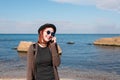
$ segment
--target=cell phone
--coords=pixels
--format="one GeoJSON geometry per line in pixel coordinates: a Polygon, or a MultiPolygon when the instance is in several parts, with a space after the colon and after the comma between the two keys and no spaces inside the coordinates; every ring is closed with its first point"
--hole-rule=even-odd
{"type": "Polygon", "coordinates": [[[50,40],[51,43],[55,42],[53,41],[55,40],[50,40]]]}

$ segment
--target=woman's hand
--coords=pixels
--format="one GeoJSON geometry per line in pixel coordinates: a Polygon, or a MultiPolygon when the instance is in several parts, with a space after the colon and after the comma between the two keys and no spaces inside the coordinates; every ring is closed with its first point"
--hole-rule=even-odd
{"type": "Polygon", "coordinates": [[[56,43],[56,37],[54,37],[50,40],[52,40],[52,42],[56,43]]]}

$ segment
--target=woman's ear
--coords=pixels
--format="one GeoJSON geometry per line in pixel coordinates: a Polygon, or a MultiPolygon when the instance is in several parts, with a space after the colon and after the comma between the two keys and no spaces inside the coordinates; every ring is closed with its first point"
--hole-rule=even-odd
{"type": "Polygon", "coordinates": [[[39,35],[42,35],[43,33],[43,31],[41,31],[40,30],[39,35]]]}

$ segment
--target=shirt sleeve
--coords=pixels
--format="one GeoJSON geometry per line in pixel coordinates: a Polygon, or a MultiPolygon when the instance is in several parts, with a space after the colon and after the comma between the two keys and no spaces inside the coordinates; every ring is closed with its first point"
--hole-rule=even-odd
{"type": "Polygon", "coordinates": [[[27,53],[27,80],[33,80],[34,75],[33,71],[34,73],[34,68],[33,63],[34,65],[34,59],[33,48],[33,44],[31,45],[30,46],[27,53]]]}

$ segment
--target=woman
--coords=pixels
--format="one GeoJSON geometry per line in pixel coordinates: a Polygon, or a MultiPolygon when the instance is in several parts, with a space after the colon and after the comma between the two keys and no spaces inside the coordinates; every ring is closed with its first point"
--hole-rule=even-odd
{"type": "Polygon", "coordinates": [[[58,50],[61,49],[57,47],[56,39],[55,35],[56,31],[56,29],[55,25],[51,24],[46,24],[42,25],[38,30],[38,34],[39,36],[38,38],[38,42],[31,45],[28,51],[27,60],[27,80],[59,80],[58,72],[57,70],[57,66],[59,66],[60,62],[60,58],[59,53],[60,53],[62,52],[58,50]]]}

